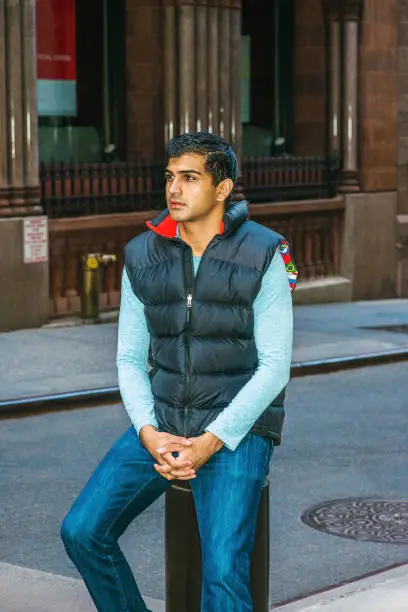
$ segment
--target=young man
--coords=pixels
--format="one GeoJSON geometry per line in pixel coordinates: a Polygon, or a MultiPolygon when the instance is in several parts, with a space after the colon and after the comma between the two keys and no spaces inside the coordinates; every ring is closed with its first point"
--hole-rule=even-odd
{"type": "Polygon", "coordinates": [[[116,542],[131,521],[163,493],[175,479],[191,481],[201,535],[203,576],[202,612],[250,612],[252,608],[250,589],[250,562],[260,498],[274,444],[279,443],[283,419],[283,394],[289,380],[292,346],[292,308],[290,288],[297,276],[284,239],[269,229],[248,220],[246,203],[229,203],[237,176],[237,161],[233,150],[219,137],[206,133],[189,133],[175,138],[169,143],[166,176],[167,210],[148,226],[149,230],[131,241],[125,249],[117,359],[121,396],[133,424],[103,459],[63,523],[62,536],[68,554],[80,572],[99,612],[147,612],[131,570],[116,542]]]}

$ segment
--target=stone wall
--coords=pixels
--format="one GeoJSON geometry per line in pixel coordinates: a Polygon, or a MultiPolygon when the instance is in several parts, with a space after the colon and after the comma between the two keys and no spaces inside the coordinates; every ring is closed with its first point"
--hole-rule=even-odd
{"type": "Polygon", "coordinates": [[[48,285],[49,263],[23,263],[23,218],[0,219],[0,332],[9,331],[23,328],[38,327],[47,322],[48,318],[48,285]]]}
{"type": "Polygon", "coordinates": [[[326,68],[325,29],[322,4],[322,0],[297,0],[295,7],[295,143],[295,152],[299,155],[323,155],[325,146],[325,99],[326,83],[325,72],[326,68]]]}
{"type": "Polygon", "coordinates": [[[399,214],[408,214],[408,0],[400,0],[398,10],[398,42],[397,65],[397,87],[398,91],[397,106],[398,132],[398,210],[399,214]]]}
{"type": "Polygon", "coordinates": [[[346,194],[345,199],[346,209],[344,227],[341,262],[341,275],[346,278],[352,279],[353,283],[352,300],[359,300],[383,299],[396,297],[396,255],[395,251],[396,233],[396,191],[385,193],[366,193],[346,194]]]}
{"type": "Polygon", "coordinates": [[[160,0],[126,0],[126,82],[127,104],[127,151],[129,160],[144,160],[149,161],[162,159],[164,147],[164,113],[163,90],[163,14],[160,0]]]}
{"type": "Polygon", "coordinates": [[[398,13],[398,41],[397,64],[397,110],[398,132],[398,153],[397,168],[398,190],[398,203],[397,232],[398,236],[397,249],[397,293],[399,297],[408,297],[408,0],[399,0],[398,13]]]}
{"type": "MultiPolygon", "coordinates": [[[[397,186],[397,45],[397,16],[398,0],[366,0],[363,15],[360,61],[360,103],[362,121],[360,126],[361,154],[361,191],[382,191],[395,190],[397,186]]],[[[408,148],[405,153],[408,157],[408,148]]]]}

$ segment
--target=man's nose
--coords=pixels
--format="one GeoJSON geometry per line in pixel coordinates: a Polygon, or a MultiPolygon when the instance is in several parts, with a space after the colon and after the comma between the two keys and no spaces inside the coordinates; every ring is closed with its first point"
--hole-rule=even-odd
{"type": "Polygon", "coordinates": [[[181,193],[182,189],[182,182],[180,178],[179,177],[175,177],[169,186],[169,193],[172,195],[181,193]]]}

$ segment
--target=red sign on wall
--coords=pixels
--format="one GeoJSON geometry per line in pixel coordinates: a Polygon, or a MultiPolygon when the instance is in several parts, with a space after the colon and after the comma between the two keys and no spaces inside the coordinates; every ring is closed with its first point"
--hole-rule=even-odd
{"type": "Polygon", "coordinates": [[[37,98],[38,114],[44,116],[76,116],[76,25],[75,0],[37,0],[36,5],[37,33],[37,98]]]}
{"type": "Polygon", "coordinates": [[[76,33],[75,0],[37,0],[36,5],[37,31],[37,79],[76,81],[76,33]]]}

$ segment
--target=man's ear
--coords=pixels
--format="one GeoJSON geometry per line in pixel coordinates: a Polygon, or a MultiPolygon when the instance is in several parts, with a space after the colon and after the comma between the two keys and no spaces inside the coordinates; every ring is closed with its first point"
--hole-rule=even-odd
{"type": "Polygon", "coordinates": [[[218,191],[217,196],[217,200],[220,201],[224,201],[229,197],[232,192],[234,188],[234,184],[232,180],[230,179],[225,179],[218,185],[217,189],[218,191]]]}

